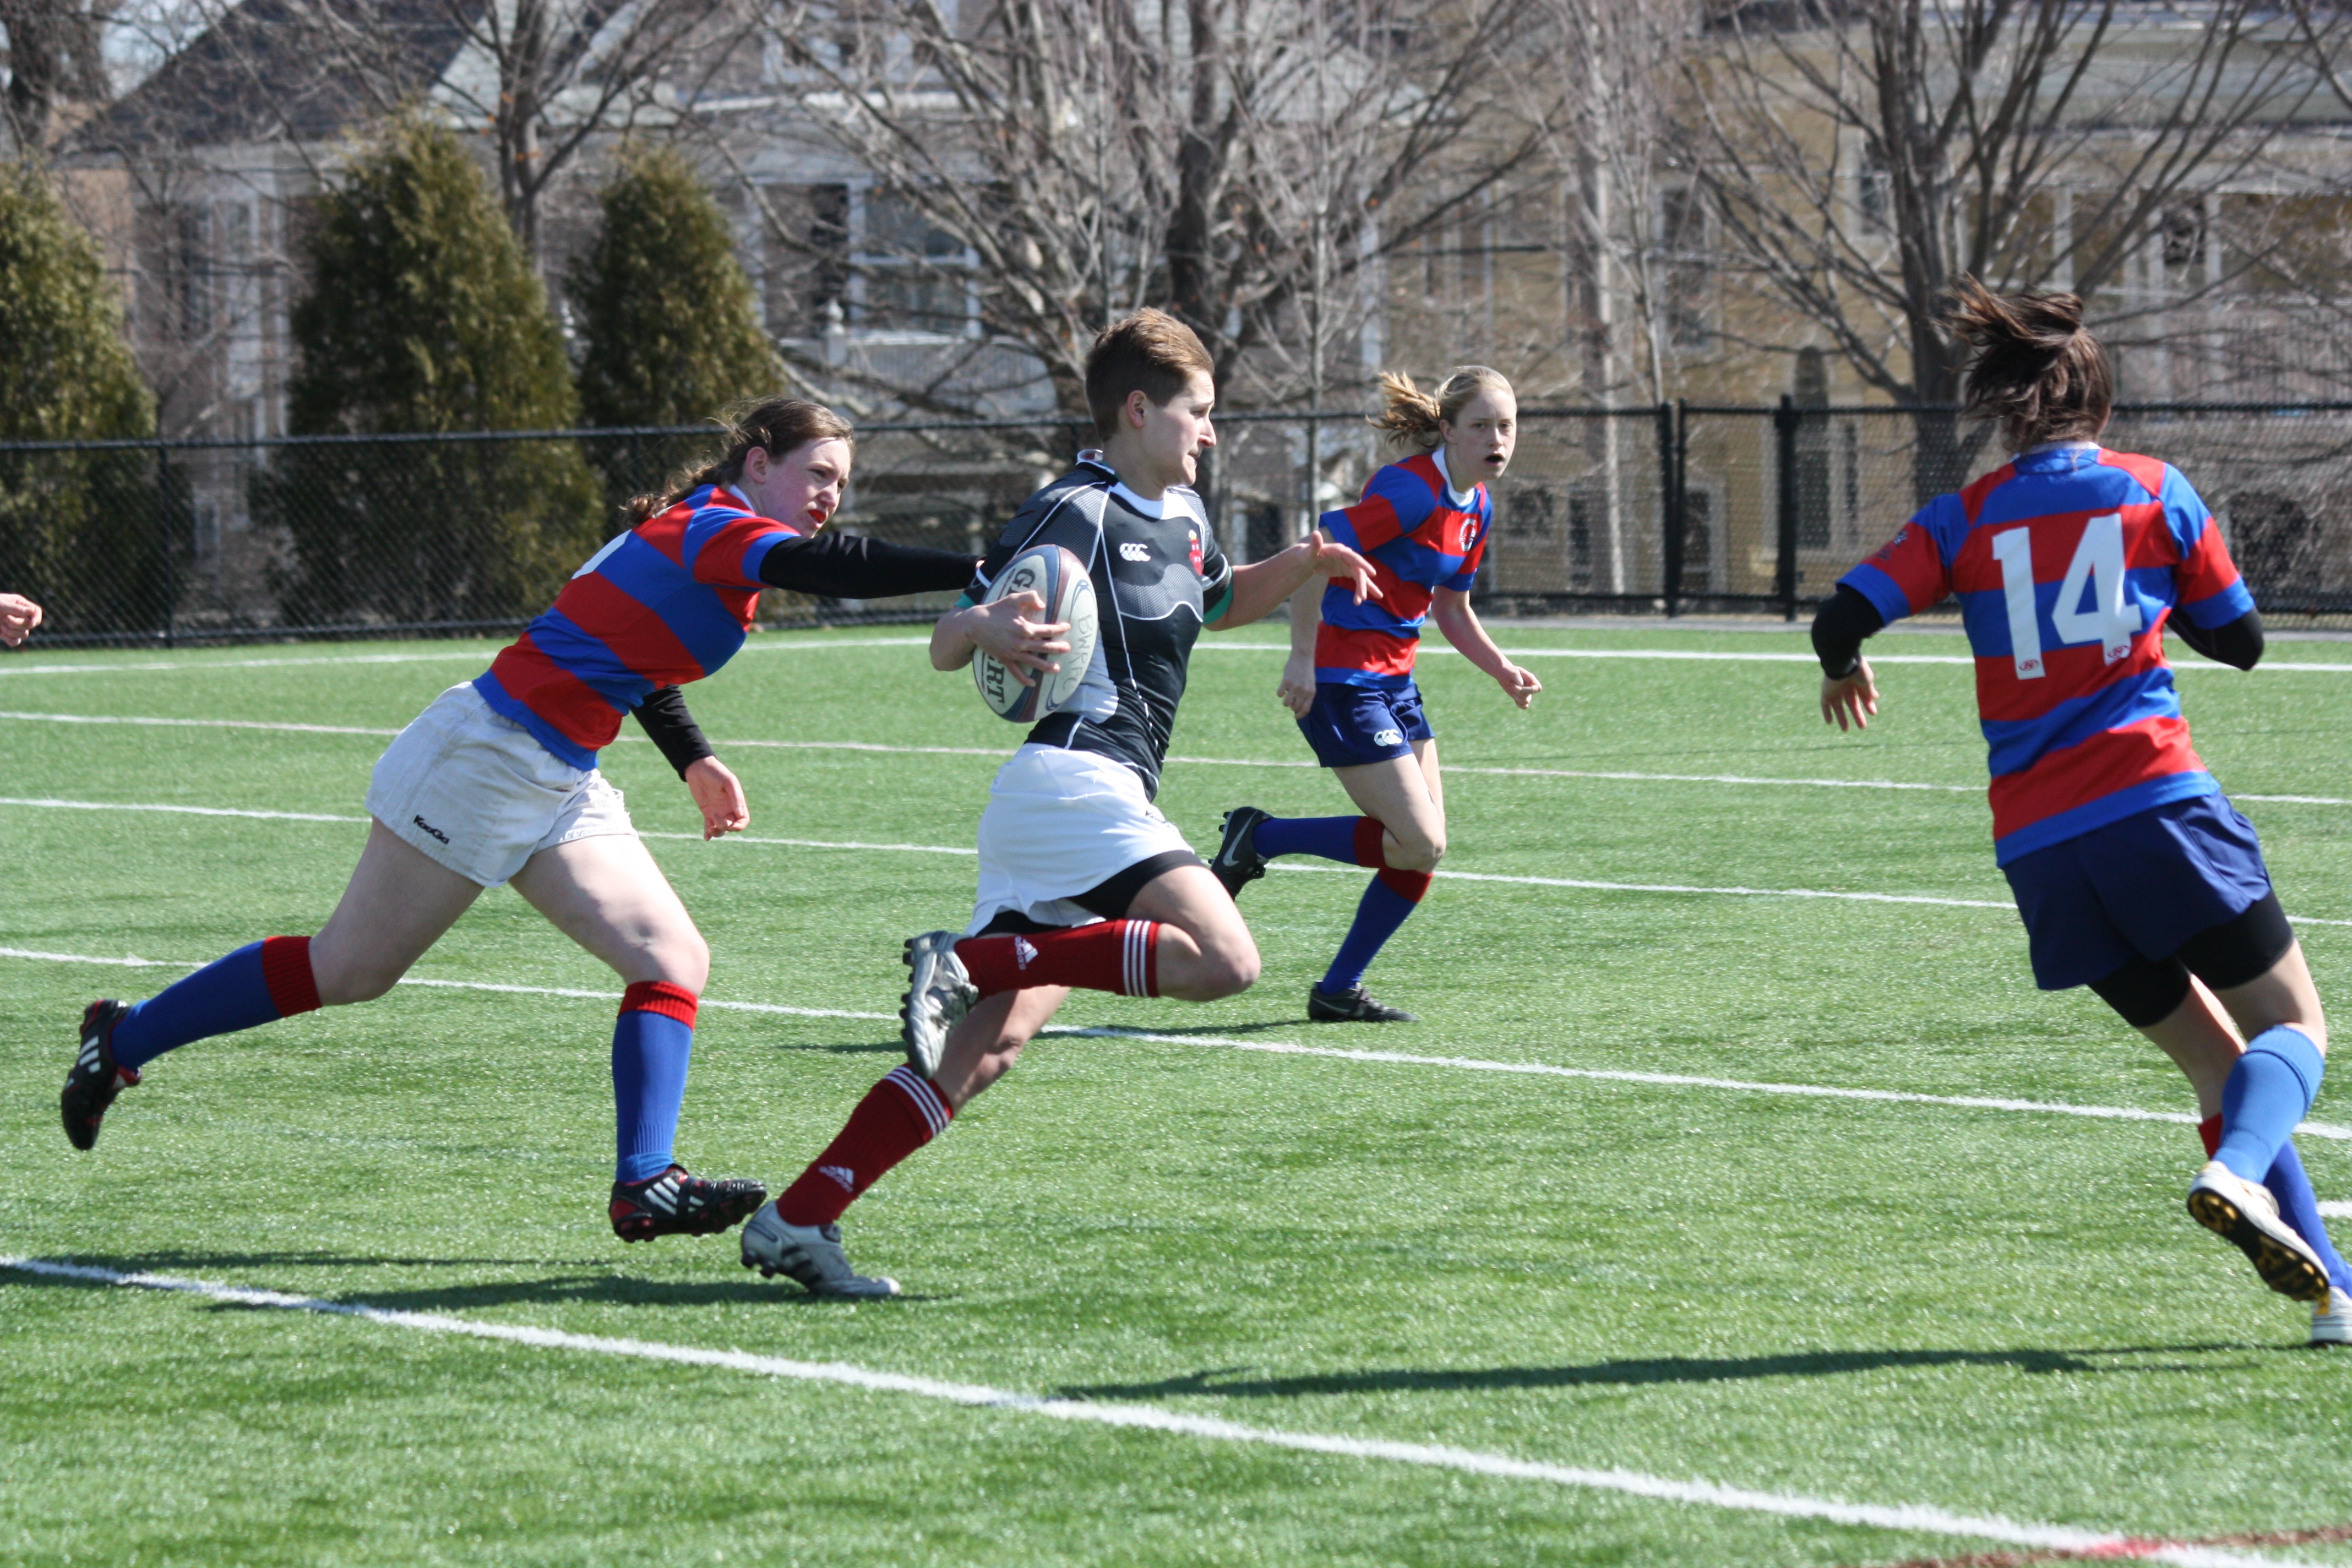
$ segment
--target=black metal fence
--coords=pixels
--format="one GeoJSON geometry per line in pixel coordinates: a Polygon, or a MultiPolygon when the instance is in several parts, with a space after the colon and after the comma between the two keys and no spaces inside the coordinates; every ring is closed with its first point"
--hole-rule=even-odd
{"type": "MultiPolygon", "coordinates": [[[[45,604],[44,643],[131,644],[507,631],[526,622],[621,520],[628,496],[658,489],[712,450],[711,431],[695,427],[424,436],[0,444],[0,586],[45,604]]],[[[2001,457],[1950,408],[1809,407],[1696,405],[1524,410],[1517,456],[1496,490],[1497,522],[1480,582],[1480,604],[1499,613],[1748,611],[1794,617],[1932,494],[1955,488],[2001,457]]],[[[2146,405],[2120,408],[2105,444],[2172,460],[2205,495],[2264,610],[2273,615],[2352,619],[2352,405],[2146,405]]],[[[866,426],[840,528],[977,552],[1022,498],[1063,468],[1088,434],[1074,425],[1035,421],[866,426]]],[[[1222,542],[1236,561],[1260,558],[1297,537],[1320,510],[1353,500],[1376,459],[1370,432],[1357,414],[1224,416],[1200,482],[1222,542]]],[[[837,604],[771,592],[761,610],[768,625],[841,624],[933,615],[940,600],[837,604]]]]}

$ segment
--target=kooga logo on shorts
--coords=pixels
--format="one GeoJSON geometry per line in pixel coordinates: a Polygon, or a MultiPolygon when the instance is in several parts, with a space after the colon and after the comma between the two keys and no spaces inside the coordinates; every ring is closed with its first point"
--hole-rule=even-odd
{"type": "Polygon", "coordinates": [[[420,815],[413,816],[413,822],[422,830],[444,845],[448,846],[451,842],[448,836],[425,821],[420,815]]]}

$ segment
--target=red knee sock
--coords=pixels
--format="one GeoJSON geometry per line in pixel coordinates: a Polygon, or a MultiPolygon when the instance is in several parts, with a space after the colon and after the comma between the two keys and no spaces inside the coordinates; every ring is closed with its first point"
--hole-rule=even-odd
{"type": "Polygon", "coordinates": [[[2199,1124],[2198,1131],[2209,1161],[2216,1157],[2222,1135],[2223,1118],[2218,1113],[2201,1121],[2199,1124]]]}
{"type": "Polygon", "coordinates": [[[1048,984],[1100,990],[1126,995],[1158,996],[1156,952],[1161,924],[1149,921],[1119,920],[1038,934],[971,937],[957,942],[955,951],[982,995],[1048,984]]]}
{"type": "Polygon", "coordinates": [[[1416,904],[1422,900],[1433,882],[1432,873],[1397,869],[1383,866],[1377,875],[1376,879],[1409,901],[1416,904]]]}
{"type": "Polygon", "coordinates": [[[262,941],[260,956],[263,976],[271,1000],[282,1018],[320,1008],[321,1004],[309,954],[310,936],[272,936],[262,941]]]}
{"type": "Polygon", "coordinates": [[[858,1104],[842,1131],[777,1201],[780,1215],[795,1226],[821,1226],[835,1222],[854,1200],[889,1170],[948,1128],[953,1112],[929,1082],[903,1065],[877,1083],[858,1104]]]}
{"type": "Polygon", "coordinates": [[[1368,868],[1383,868],[1386,864],[1383,849],[1385,827],[1378,818],[1362,816],[1356,821],[1353,842],[1356,864],[1368,868]]]}

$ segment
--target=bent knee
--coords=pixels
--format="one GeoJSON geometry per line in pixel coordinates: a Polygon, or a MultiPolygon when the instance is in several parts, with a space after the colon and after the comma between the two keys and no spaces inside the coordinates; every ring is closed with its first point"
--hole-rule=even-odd
{"type": "Polygon", "coordinates": [[[314,980],[321,1006],[352,1005],[374,1000],[385,994],[398,983],[405,970],[379,966],[361,967],[332,971],[320,971],[314,966],[314,980]]]}
{"type": "Polygon", "coordinates": [[[1216,999],[1237,994],[1251,988],[1260,977],[1262,960],[1252,945],[1245,949],[1205,954],[1200,989],[1207,994],[1202,999],[1216,999]]]}

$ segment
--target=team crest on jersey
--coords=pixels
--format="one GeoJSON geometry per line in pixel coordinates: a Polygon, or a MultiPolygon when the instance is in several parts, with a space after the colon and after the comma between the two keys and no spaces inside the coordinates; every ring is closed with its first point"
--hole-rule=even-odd
{"type": "Polygon", "coordinates": [[[1475,543],[1477,535],[1477,520],[1475,516],[1464,515],[1460,526],[1460,542],[1457,553],[1466,556],[1475,543]]]}
{"type": "Polygon", "coordinates": [[[1197,574],[1202,570],[1204,554],[1202,538],[1198,529],[1189,531],[1188,538],[1190,563],[1192,571],[1197,574]]]}

